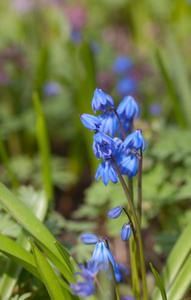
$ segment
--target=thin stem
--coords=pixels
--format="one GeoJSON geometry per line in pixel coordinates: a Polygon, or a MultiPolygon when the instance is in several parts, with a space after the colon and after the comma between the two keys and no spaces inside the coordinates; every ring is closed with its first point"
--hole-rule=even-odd
{"type": "Polygon", "coordinates": [[[146,277],[146,273],[144,257],[142,241],[139,225],[138,221],[134,207],[129,191],[125,182],[115,161],[114,157],[111,154],[111,158],[113,162],[117,172],[119,178],[123,188],[129,204],[133,217],[137,234],[137,238],[139,247],[140,260],[141,268],[142,279],[143,291],[143,298],[144,300],[148,300],[147,291],[146,277]]]}
{"type": "Polygon", "coordinates": [[[120,118],[115,108],[114,111],[117,117],[121,130],[123,138],[123,141],[126,137],[126,134],[123,126],[120,118]]]}
{"type": "Polygon", "coordinates": [[[103,290],[101,286],[97,277],[98,276],[94,276],[94,279],[101,293],[103,294],[103,290]]]}
{"type": "Polygon", "coordinates": [[[140,150],[140,153],[138,165],[138,219],[139,225],[141,228],[141,223],[142,207],[142,157],[143,159],[142,151],[142,147],[140,150]]]}

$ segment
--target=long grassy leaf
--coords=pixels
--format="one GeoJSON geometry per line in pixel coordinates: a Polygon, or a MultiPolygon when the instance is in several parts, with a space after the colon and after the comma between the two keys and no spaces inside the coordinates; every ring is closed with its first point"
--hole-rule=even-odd
{"type": "Polygon", "coordinates": [[[154,267],[153,266],[151,262],[150,265],[150,266],[153,274],[156,280],[161,293],[162,297],[163,300],[167,300],[167,298],[165,290],[164,285],[158,273],[154,267]]]}
{"type": "Polygon", "coordinates": [[[45,119],[42,111],[39,98],[37,93],[34,93],[33,97],[34,105],[36,110],[37,118],[37,123],[36,134],[38,145],[39,150],[42,162],[42,169],[43,179],[47,195],[48,195],[49,200],[52,200],[54,196],[52,179],[51,177],[50,156],[50,146],[47,131],[45,119]]]}
{"type": "Polygon", "coordinates": [[[188,290],[190,289],[191,285],[191,255],[190,255],[184,264],[178,275],[172,285],[167,295],[168,296],[168,300],[178,300],[183,298],[188,290]]]}
{"type": "Polygon", "coordinates": [[[27,207],[20,201],[0,182],[0,201],[5,209],[9,212],[28,233],[30,233],[55,264],[59,269],[63,275],[69,282],[73,282],[73,276],[71,272],[66,263],[54,244],[55,239],[45,226],[41,223],[27,207]]]}
{"type": "Polygon", "coordinates": [[[57,279],[56,275],[47,260],[37,247],[34,244],[30,239],[31,247],[32,245],[32,250],[34,255],[37,268],[38,271],[43,282],[44,283],[49,294],[51,299],[54,300],[64,300],[66,299],[63,293],[60,285],[57,279]]]}
{"type": "MultiPolygon", "coordinates": [[[[22,267],[11,260],[12,261],[8,261],[6,265],[3,273],[4,273],[1,279],[0,284],[0,294],[2,298],[2,299],[6,300],[10,299],[11,296],[15,286],[19,278],[20,274],[22,270],[22,267]]],[[[39,219],[39,220],[43,221],[46,215],[47,210],[48,206],[47,199],[44,192],[42,193],[38,193],[38,198],[35,200],[38,201],[38,206],[36,205],[31,207],[32,211],[39,219]]],[[[30,244],[27,239],[24,230],[21,230],[21,231],[17,239],[16,243],[24,249],[29,251],[31,248],[30,244]]]]}
{"type": "MultiPolygon", "coordinates": [[[[10,239],[0,234],[0,252],[1,252],[12,260],[12,261],[21,266],[39,279],[42,280],[40,276],[36,267],[36,264],[33,255],[21,247],[13,241],[10,239]]],[[[70,289],[67,283],[62,280],[62,279],[58,277],[58,280],[63,289],[69,291],[67,292],[71,293],[70,289]]]]}
{"type": "MultiPolygon", "coordinates": [[[[191,221],[190,221],[187,227],[186,227],[176,243],[171,252],[168,258],[165,266],[163,270],[161,278],[164,283],[166,292],[168,295],[168,292],[171,288],[176,278],[180,272],[182,267],[191,251],[191,241],[190,237],[191,227],[191,221]]],[[[160,298],[160,293],[158,287],[154,292],[153,297],[152,295],[152,300],[159,300],[160,298]]],[[[190,279],[191,277],[191,270],[190,272],[190,279]]]]}

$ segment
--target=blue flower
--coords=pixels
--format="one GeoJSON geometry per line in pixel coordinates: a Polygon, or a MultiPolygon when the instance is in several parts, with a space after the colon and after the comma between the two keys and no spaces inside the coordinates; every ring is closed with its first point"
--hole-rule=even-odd
{"type": "MultiPolygon", "coordinates": [[[[120,263],[117,263],[115,260],[115,265],[114,270],[116,281],[119,282],[127,275],[129,275],[129,271],[127,267],[124,265],[120,263]]],[[[111,278],[111,274],[110,273],[109,278],[111,278]]]]}
{"type": "Polygon", "coordinates": [[[101,124],[101,122],[98,117],[94,116],[90,114],[84,114],[86,113],[80,115],[80,117],[82,122],[84,126],[92,131],[94,130],[98,130],[101,124]]]}
{"type": "Polygon", "coordinates": [[[117,112],[119,115],[119,116],[124,118],[124,117],[130,120],[134,119],[133,118],[137,119],[139,115],[139,106],[135,100],[132,96],[126,96],[121,102],[117,108],[117,112]]]}
{"type": "Polygon", "coordinates": [[[124,224],[121,230],[121,237],[122,241],[126,241],[130,238],[131,234],[131,227],[130,223],[126,223],[128,224],[124,224]]]}
{"type": "Polygon", "coordinates": [[[94,140],[93,145],[93,149],[94,153],[98,159],[105,156],[110,156],[112,153],[113,149],[117,149],[117,147],[115,143],[112,138],[111,138],[107,135],[101,132],[97,131],[94,135],[93,138],[94,140]]]}
{"type": "Polygon", "coordinates": [[[87,297],[93,294],[95,290],[93,277],[98,273],[95,272],[98,272],[97,264],[93,263],[90,269],[86,269],[83,265],[78,265],[78,266],[82,271],[82,273],[78,272],[73,275],[75,276],[80,275],[84,281],[80,281],[76,283],[72,283],[71,282],[70,287],[73,293],[78,295],[82,297],[87,297]]]}
{"type": "Polygon", "coordinates": [[[113,72],[117,75],[121,75],[125,73],[126,73],[132,69],[132,63],[130,59],[128,57],[124,56],[118,56],[115,60],[113,64],[113,72]]]}
{"type": "Polygon", "coordinates": [[[71,34],[71,38],[74,43],[78,43],[81,42],[82,38],[82,36],[81,32],[77,29],[72,29],[71,34]]]}
{"type": "Polygon", "coordinates": [[[103,240],[101,240],[97,242],[91,259],[88,263],[87,267],[88,269],[91,265],[92,261],[95,261],[98,265],[99,269],[104,273],[106,272],[109,267],[109,262],[111,262],[113,266],[114,269],[115,267],[115,260],[112,254],[108,248],[103,240]]]}
{"type": "Polygon", "coordinates": [[[137,300],[132,296],[124,295],[126,296],[123,296],[121,300],[137,300]]]}
{"type": "Polygon", "coordinates": [[[122,175],[128,175],[128,177],[129,179],[133,177],[137,174],[138,170],[138,158],[136,154],[132,153],[128,155],[123,155],[118,159],[117,164],[119,168],[122,175]]]}
{"type": "Polygon", "coordinates": [[[43,93],[47,96],[54,96],[60,93],[61,91],[61,87],[58,83],[54,82],[47,82],[43,87],[43,93]]]}
{"type": "Polygon", "coordinates": [[[127,136],[123,143],[123,148],[128,150],[129,151],[133,149],[135,150],[135,153],[137,153],[141,147],[142,149],[142,153],[145,150],[146,144],[140,129],[136,130],[127,136]]]}
{"type": "Polygon", "coordinates": [[[116,90],[118,95],[123,97],[129,94],[136,92],[138,89],[138,85],[136,81],[128,77],[122,77],[124,78],[120,78],[116,85],[116,90]]]}
{"type": "Polygon", "coordinates": [[[118,206],[109,211],[108,216],[110,218],[114,219],[118,218],[121,214],[123,210],[120,206],[118,206]]]}
{"type": "Polygon", "coordinates": [[[113,138],[115,134],[118,127],[119,127],[119,123],[116,115],[114,111],[113,110],[109,110],[99,116],[98,117],[101,122],[100,131],[106,134],[109,133],[112,138],[113,138]]]}
{"type": "Polygon", "coordinates": [[[102,181],[106,187],[109,182],[109,178],[113,183],[117,183],[118,181],[118,176],[114,165],[111,159],[108,158],[104,160],[98,165],[97,173],[96,171],[95,178],[97,182],[102,175],[102,181]]]}
{"type": "Polygon", "coordinates": [[[97,243],[99,239],[98,236],[94,235],[94,234],[87,233],[81,236],[81,241],[85,244],[95,244],[97,243]]]}
{"type": "Polygon", "coordinates": [[[114,102],[111,96],[107,94],[100,88],[96,88],[95,93],[94,91],[94,96],[92,100],[92,110],[93,110],[95,114],[97,110],[106,111],[108,108],[108,106],[111,106],[114,110],[115,106],[114,102]]]}

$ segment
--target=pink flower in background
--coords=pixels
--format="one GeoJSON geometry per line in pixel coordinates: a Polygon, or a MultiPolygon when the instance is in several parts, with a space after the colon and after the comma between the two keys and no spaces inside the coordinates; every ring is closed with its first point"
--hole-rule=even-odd
{"type": "Polygon", "coordinates": [[[11,0],[10,3],[10,5],[11,9],[15,11],[20,14],[24,14],[29,12],[35,8],[36,4],[34,0],[11,0]]]}
{"type": "Polygon", "coordinates": [[[84,28],[84,27],[86,24],[87,19],[86,12],[85,8],[81,5],[74,4],[76,5],[71,5],[67,7],[66,12],[67,10],[67,16],[70,24],[72,28],[78,30],[84,28]]]}

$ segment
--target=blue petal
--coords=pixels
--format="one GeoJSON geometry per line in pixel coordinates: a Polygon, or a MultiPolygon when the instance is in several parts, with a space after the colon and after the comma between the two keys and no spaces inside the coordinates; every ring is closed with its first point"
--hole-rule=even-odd
{"type": "Polygon", "coordinates": [[[121,214],[123,210],[120,206],[118,206],[109,211],[108,216],[110,218],[114,219],[118,218],[121,214]]]}
{"type": "Polygon", "coordinates": [[[90,233],[87,233],[81,236],[81,241],[85,244],[95,244],[97,243],[99,239],[98,236],[95,235],[90,233]]]}
{"type": "Polygon", "coordinates": [[[131,227],[129,223],[125,224],[124,224],[121,230],[121,239],[124,241],[126,241],[130,238],[131,234],[131,227]]]}
{"type": "Polygon", "coordinates": [[[98,130],[101,124],[101,123],[98,117],[88,114],[83,114],[81,115],[80,116],[81,120],[84,126],[89,129],[92,130],[98,130]]]}
{"type": "Polygon", "coordinates": [[[112,160],[109,165],[109,178],[113,183],[117,183],[118,181],[118,175],[114,165],[113,164],[112,160]]]}
{"type": "Polygon", "coordinates": [[[102,178],[104,185],[107,186],[109,181],[109,176],[108,171],[109,167],[108,169],[108,163],[106,160],[103,166],[102,177],[102,178]]]}
{"type": "Polygon", "coordinates": [[[78,295],[82,297],[87,297],[93,294],[95,290],[94,283],[93,285],[93,280],[91,281],[84,282],[72,283],[71,282],[70,287],[73,293],[78,295]]]}

